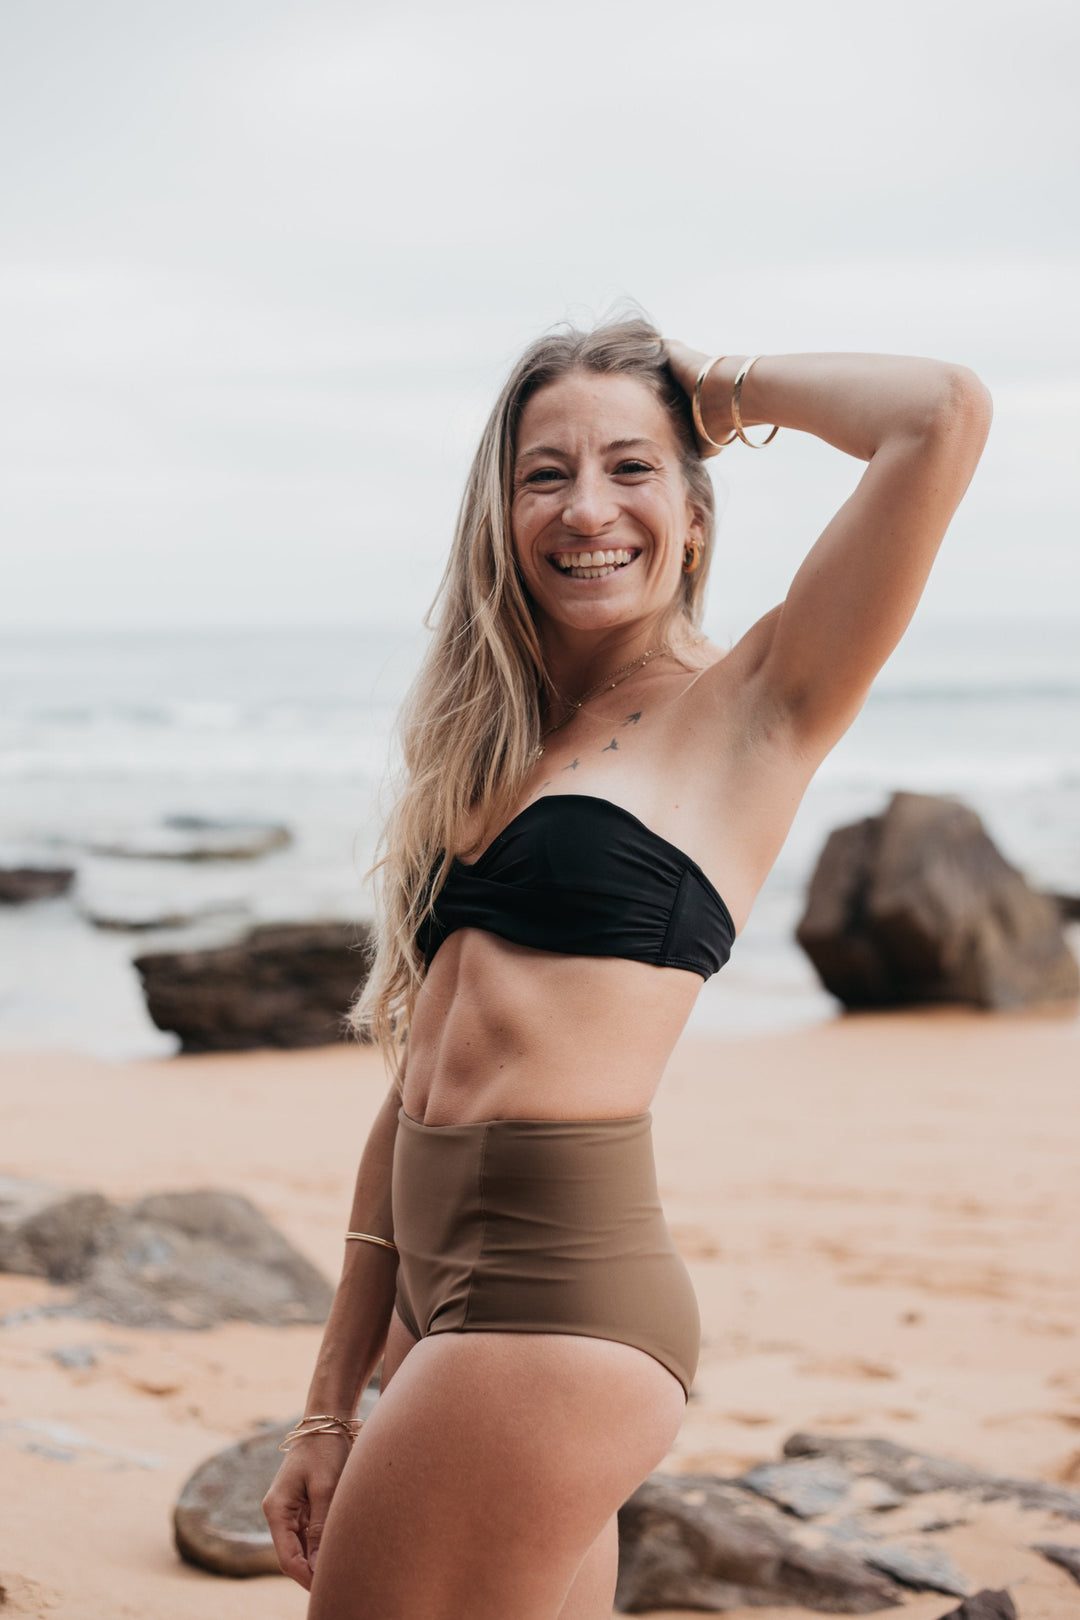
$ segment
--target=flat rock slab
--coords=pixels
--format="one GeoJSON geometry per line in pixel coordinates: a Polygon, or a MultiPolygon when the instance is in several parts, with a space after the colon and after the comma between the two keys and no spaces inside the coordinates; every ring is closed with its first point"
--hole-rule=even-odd
{"type": "Polygon", "coordinates": [[[346,1037],[345,1016],[365,978],[370,930],[361,923],[261,924],[232,944],[209,949],[144,953],[133,960],[142,979],[148,1012],[157,1027],[179,1034],[183,1052],[250,1049],[262,1047],[299,1048],[335,1043],[346,1037]]]}
{"type": "Polygon", "coordinates": [[[261,1505],[283,1459],[278,1447],[298,1418],[274,1425],[211,1457],[197,1468],[184,1485],[173,1513],[174,1544],[182,1560],[218,1575],[242,1577],[281,1572],[261,1505]]]}
{"type": "MultiPolygon", "coordinates": [[[[173,1521],[175,1546],[182,1560],[215,1574],[238,1578],[279,1572],[279,1566],[261,1504],[284,1458],[278,1447],[302,1414],[266,1428],[205,1460],[183,1486],[175,1508],[173,1521]]],[[[359,1416],[366,1417],[377,1399],[377,1388],[369,1386],[359,1406],[359,1416]]]]}
{"type": "Polygon", "coordinates": [[[1056,1513],[1070,1520],[1080,1521],[1080,1491],[1057,1485],[993,1474],[962,1463],[913,1450],[883,1438],[845,1438],[797,1433],[789,1437],[783,1448],[786,1457],[829,1459],[858,1476],[872,1476],[906,1497],[941,1490],[957,1490],[982,1501],[1015,1499],[1022,1508],[1056,1513]]]}
{"type": "Polygon", "coordinates": [[[241,1195],[218,1189],[156,1193],[126,1205],[114,1205],[97,1193],[74,1191],[46,1183],[5,1178],[0,1184],[0,1268],[76,1285],[72,1301],[52,1312],[104,1319],[125,1326],[204,1328],[226,1320],[243,1320],[272,1325],[324,1322],[334,1295],[331,1283],[241,1195]]]}
{"type": "Polygon", "coordinates": [[[212,819],[195,815],[177,814],[164,817],[161,824],[119,840],[95,842],[89,846],[94,854],[137,859],[198,861],[254,859],[291,844],[292,834],[286,826],[270,823],[212,819]]]}

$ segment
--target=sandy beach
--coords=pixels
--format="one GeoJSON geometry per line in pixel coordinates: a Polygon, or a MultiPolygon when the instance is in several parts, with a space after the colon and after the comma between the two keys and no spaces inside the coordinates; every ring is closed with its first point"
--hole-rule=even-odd
{"type": "MultiPolygon", "coordinates": [[[[1005,1473],[1080,1485],[1080,1196],[1079,1023],[1075,1015],[1001,1017],[945,1011],[850,1017],[782,1036],[683,1041],[671,1062],[654,1109],[660,1182],[670,1222],[698,1289],[706,1337],[695,1392],[667,1469],[731,1473],[776,1456],[790,1432],[879,1435],[1005,1473]]],[[[132,1615],[188,1620],[210,1611],[224,1620],[303,1616],[306,1596],[283,1578],[223,1581],[182,1565],[171,1546],[171,1511],[181,1485],[198,1462],[266,1421],[290,1416],[302,1401],[320,1330],[229,1325],[202,1332],[152,1332],[29,1314],[0,1328],[0,1499],[4,1505],[0,1571],[8,1613],[99,1620],[132,1615]],[[51,1351],[91,1345],[96,1362],[82,1369],[61,1366],[51,1351]]],[[[212,1186],[242,1191],[332,1278],[359,1149],[386,1082],[374,1052],[348,1048],[108,1063],[72,1053],[0,1057],[0,1170],[95,1188],[120,1200],[163,1189],[212,1186]]],[[[1064,1620],[1080,1611],[1078,1585],[1029,1548],[1039,1539],[1080,1543],[1080,1530],[1001,1502],[936,1538],[978,1586],[1009,1586],[1023,1620],[1064,1620]]],[[[0,1276],[0,1312],[13,1313],[63,1296],[44,1280],[0,1276]]],[[[884,1613],[935,1620],[957,1601],[931,1592],[884,1613]]],[[[752,1609],[757,1620],[809,1611],[752,1609]]]]}

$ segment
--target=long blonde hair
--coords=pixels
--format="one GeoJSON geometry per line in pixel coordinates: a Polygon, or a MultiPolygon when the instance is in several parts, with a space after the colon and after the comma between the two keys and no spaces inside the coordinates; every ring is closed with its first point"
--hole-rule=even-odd
{"type": "Polygon", "coordinates": [[[425,974],[415,938],[465,833],[467,819],[480,805],[493,817],[509,811],[533,763],[540,740],[545,673],[537,626],[512,550],[511,507],[517,429],[526,403],[537,391],[572,371],[628,375],[643,382],[664,406],[674,429],[689,499],[699,515],[705,543],[701,565],[683,578],[682,591],[672,607],[671,632],[696,632],[700,624],[714,529],[714,489],[697,449],[688,400],[667,366],[662,335],[643,318],[608,322],[588,332],[569,327],[534,341],[514,367],[487,422],[467,480],[448,563],[429,617],[434,637],[399,717],[403,780],[385,826],[372,874],[377,878],[377,920],[369,976],[346,1021],[356,1033],[377,1040],[398,1076],[415,1000],[425,974]]]}

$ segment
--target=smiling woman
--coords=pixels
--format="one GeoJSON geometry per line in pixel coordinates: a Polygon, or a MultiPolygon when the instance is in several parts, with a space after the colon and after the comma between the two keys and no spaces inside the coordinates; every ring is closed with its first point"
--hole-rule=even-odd
{"type": "Polygon", "coordinates": [[[615,1580],[617,1508],[671,1447],[695,1373],[700,1338],[696,1299],[660,1209],[651,1149],[651,1100],[703,981],[724,965],[815,770],[862,705],[873,677],[903,632],[987,436],[989,398],[969,370],[935,361],[866,355],[704,356],[636,321],[543,338],[519,360],[492,413],[472,468],[446,573],[434,641],[404,716],[405,779],[384,839],[378,952],[354,1021],[381,1040],[395,1077],[361,1159],[350,1223],[351,1243],[295,1444],[264,1503],[283,1568],[312,1591],[311,1620],[421,1613],[430,1620],[609,1620],[615,1580]],[[807,431],[868,463],[857,490],[811,547],[784,600],[724,652],[698,630],[713,533],[712,485],[703,461],[724,437],[761,422],[807,431]],[[384,1350],[381,1398],[354,1446],[351,1422],[360,1394],[384,1350]]]}

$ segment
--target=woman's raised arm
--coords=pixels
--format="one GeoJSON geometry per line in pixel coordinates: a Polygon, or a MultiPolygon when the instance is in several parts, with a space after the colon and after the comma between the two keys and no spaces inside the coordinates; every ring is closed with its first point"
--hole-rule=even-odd
{"type": "MultiPolygon", "coordinates": [[[[942,538],[975,470],[989,430],[992,408],[988,391],[969,368],[929,359],[844,353],[764,356],[753,365],[742,386],[740,408],[744,426],[767,423],[812,434],[868,464],[857,488],[822,532],[796,573],[783,603],[749,632],[759,639],[756,681],[763,703],[782,713],[809,744],[830,746],[854,719],[876,674],[896,645],[914,612],[942,538]]],[[[721,440],[731,431],[731,387],[745,356],[727,356],[710,371],[702,392],[702,416],[709,436],[721,440]]],[[[677,343],[668,343],[671,368],[689,394],[706,357],[677,343]]]]}

